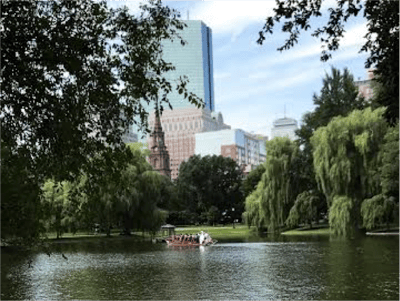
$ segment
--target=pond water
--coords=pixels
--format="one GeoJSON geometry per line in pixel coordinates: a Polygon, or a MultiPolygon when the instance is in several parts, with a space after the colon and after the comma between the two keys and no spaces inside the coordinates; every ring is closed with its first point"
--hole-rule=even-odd
{"type": "Polygon", "coordinates": [[[1,265],[1,299],[48,299],[55,300],[78,299],[106,300],[159,299],[165,300],[172,299],[309,299],[380,299],[399,300],[399,237],[366,237],[355,240],[342,240],[319,237],[310,238],[302,237],[289,238],[281,237],[276,239],[265,239],[253,242],[219,243],[211,247],[191,248],[171,248],[164,244],[138,243],[128,239],[62,243],[53,245],[53,253],[50,257],[43,253],[16,253],[2,250],[1,265]],[[61,254],[65,254],[68,259],[64,259],[61,254]]]}

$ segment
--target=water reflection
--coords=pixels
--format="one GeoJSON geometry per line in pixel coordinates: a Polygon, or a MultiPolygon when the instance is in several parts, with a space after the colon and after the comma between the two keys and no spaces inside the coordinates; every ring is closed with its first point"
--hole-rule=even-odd
{"type": "Polygon", "coordinates": [[[220,243],[212,247],[192,248],[170,248],[163,244],[135,243],[129,240],[117,241],[103,241],[95,243],[67,243],[54,246],[54,254],[50,257],[43,253],[19,254],[9,253],[2,254],[2,290],[1,295],[2,299],[151,299],[351,299],[399,299],[398,237],[384,238],[365,238],[351,241],[331,240],[324,238],[300,238],[290,239],[282,237],[273,241],[266,239],[260,242],[246,243],[220,243]],[[68,260],[62,258],[61,253],[65,254],[68,260]],[[29,269],[28,260],[33,260],[29,269]]]}

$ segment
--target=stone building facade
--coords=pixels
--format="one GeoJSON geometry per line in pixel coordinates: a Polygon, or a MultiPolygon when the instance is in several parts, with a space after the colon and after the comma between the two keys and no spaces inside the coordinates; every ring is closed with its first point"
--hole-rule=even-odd
{"type": "Polygon", "coordinates": [[[367,101],[373,97],[374,95],[372,86],[372,82],[374,78],[373,70],[368,70],[367,73],[367,79],[365,80],[354,81],[355,85],[359,88],[359,95],[362,95],[367,101]]]}
{"type": "MultiPolygon", "coordinates": [[[[222,114],[216,112],[212,112],[208,109],[187,108],[183,108],[176,110],[164,110],[160,119],[165,133],[165,145],[169,151],[170,160],[171,178],[176,179],[178,175],[179,167],[182,162],[187,160],[195,154],[196,141],[195,134],[198,133],[213,131],[218,131],[224,129],[230,129],[230,126],[224,124],[222,114]]],[[[151,129],[158,125],[155,123],[155,116],[154,112],[149,115],[149,123],[151,129]]],[[[147,141],[149,149],[152,149],[155,143],[153,137],[148,137],[147,141]]]]}

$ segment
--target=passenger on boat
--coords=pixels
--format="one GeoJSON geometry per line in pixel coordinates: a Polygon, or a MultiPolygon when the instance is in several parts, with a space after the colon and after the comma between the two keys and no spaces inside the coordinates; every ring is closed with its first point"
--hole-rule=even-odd
{"type": "Polygon", "coordinates": [[[211,239],[208,233],[205,233],[204,237],[205,235],[205,244],[207,244],[211,242],[211,239]]]}
{"type": "Polygon", "coordinates": [[[199,242],[202,246],[204,239],[204,233],[202,230],[201,233],[199,237],[199,242]]]}

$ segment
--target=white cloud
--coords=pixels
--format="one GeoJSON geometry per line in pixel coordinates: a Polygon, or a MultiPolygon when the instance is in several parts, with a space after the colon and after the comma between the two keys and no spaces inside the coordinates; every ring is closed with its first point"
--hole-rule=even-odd
{"type": "Polygon", "coordinates": [[[269,95],[280,92],[289,88],[292,89],[306,84],[307,83],[312,82],[319,78],[322,78],[324,74],[320,70],[320,69],[314,66],[311,66],[306,70],[299,72],[298,69],[296,71],[292,70],[282,73],[267,72],[264,74],[260,72],[254,76],[259,76],[259,80],[248,77],[235,77],[229,82],[225,82],[225,84],[221,85],[216,81],[215,94],[218,104],[224,105],[233,104],[237,105],[245,100],[253,100],[253,104],[256,99],[265,99],[269,95]],[[260,76],[264,76],[262,80],[260,76]]]}
{"type": "Polygon", "coordinates": [[[140,5],[145,2],[143,1],[132,1],[127,0],[123,1],[107,1],[108,6],[115,8],[126,6],[129,8],[130,13],[134,14],[134,15],[138,14],[141,10],[140,9],[140,5]]]}
{"type": "Polygon", "coordinates": [[[365,23],[358,25],[348,30],[344,33],[344,36],[340,43],[340,47],[343,48],[353,46],[357,46],[361,47],[366,41],[367,40],[363,37],[367,34],[367,29],[366,23],[365,23]]]}
{"type": "Polygon", "coordinates": [[[273,13],[272,9],[275,5],[275,1],[216,1],[212,2],[207,1],[205,2],[197,2],[195,6],[195,10],[190,14],[192,19],[203,20],[208,26],[212,28],[214,34],[231,34],[232,40],[235,40],[252,22],[260,22],[262,25],[267,16],[273,13]]]}

